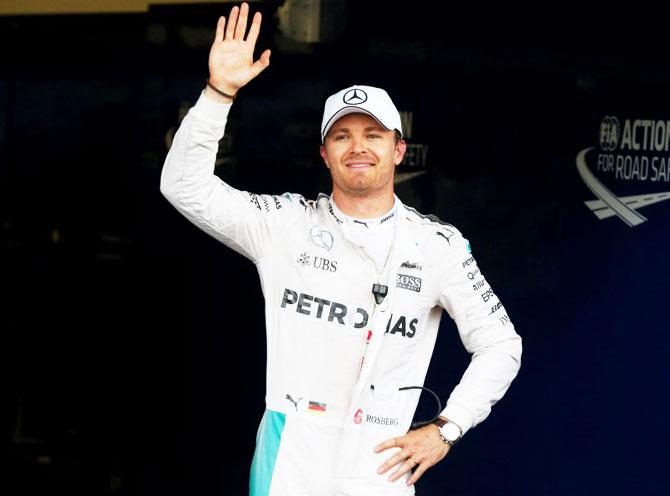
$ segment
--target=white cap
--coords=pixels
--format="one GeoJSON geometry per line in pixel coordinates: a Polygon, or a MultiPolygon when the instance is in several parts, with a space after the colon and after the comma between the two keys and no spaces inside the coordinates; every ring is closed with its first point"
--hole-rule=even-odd
{"type": "Polygon", "coordinates": [[[322,142],[324,142],[326,134],[334,122],[345,115],[352,113],[365,113],[373,117],[386,129],[399,131],[402,138],[402,128],[400,115],[387,92],[382,89],[369,86],[354,85],[330,96],[325,103],[321,129],[322,142]]]}

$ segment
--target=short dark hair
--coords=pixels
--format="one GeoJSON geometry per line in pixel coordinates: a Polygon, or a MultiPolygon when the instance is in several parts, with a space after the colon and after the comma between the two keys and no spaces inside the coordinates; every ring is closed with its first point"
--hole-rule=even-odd
{"type": "Polygon", "coordinates": [[[397,129],[395,130],[394,131],[394,136],[395,144],[397,145],[398,143],[402,138],[401,134],[397,129]]]}

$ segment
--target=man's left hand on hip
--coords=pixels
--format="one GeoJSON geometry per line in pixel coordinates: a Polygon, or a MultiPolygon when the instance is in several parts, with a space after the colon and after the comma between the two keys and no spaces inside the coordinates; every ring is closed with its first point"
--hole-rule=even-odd
{"type": "Polygon", "coordinates": [[[397,447],[401,449],[378,468],[378,473],[383,474],[400,462],[405,461],[388,479],[393,482],[416,467],[415,471],[407,481],[407,485],[414,484],[423,474],[429,468],[436,464],[444,458],[450,450],[450,446],[442,440],[437,425],[431,424],[410,432],[403,436],[396,437],[383,442],[374,448],[375,453],[379,453],[387,449],[397,447]]]}

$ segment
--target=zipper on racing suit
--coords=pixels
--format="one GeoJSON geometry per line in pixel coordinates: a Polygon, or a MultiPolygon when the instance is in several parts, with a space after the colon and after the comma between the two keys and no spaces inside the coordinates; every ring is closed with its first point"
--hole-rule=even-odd
{"type": "Polygon", "coordinates": [[[378,303],[375,291],[375,287],[385,287],[388,292],[388,286],[380,284],[383,277],[383,275],[391,258],[391,253],[393,250],[393,244],[390,248],[388,254],[380,272],[373,258],[362,246],[357,243],[354,243],[359,251],[361,251],[368,260],[373,268],[376,275],[377,283],[373,285],[371,292],[372,294],[372,310],[368,319],[369,326],[364,345],[357,375],[357,379],[360,377],[365,361],[369,345],[374,334],[373,330],[370,327],[373,322],[377,307],[381,305],[386,295],[386,292],[378,303]]]}

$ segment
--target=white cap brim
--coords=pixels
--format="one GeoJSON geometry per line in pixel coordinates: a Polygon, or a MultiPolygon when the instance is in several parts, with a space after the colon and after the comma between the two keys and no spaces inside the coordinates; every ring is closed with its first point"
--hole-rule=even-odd
{"type": "Polygon", "coordinates": [[[338,119],[347,115],[355,113],[362,113],[368,115],[372,117],[384,128],[388,130],[393,130],[388,126],[386,125],[378,118],[373,113],[359,107],[352,107],[343,108],[334,114],[326,125],[323,131],[322,136],[322,142],[325,138],[325,137],[332,126],[338,119]]]}

